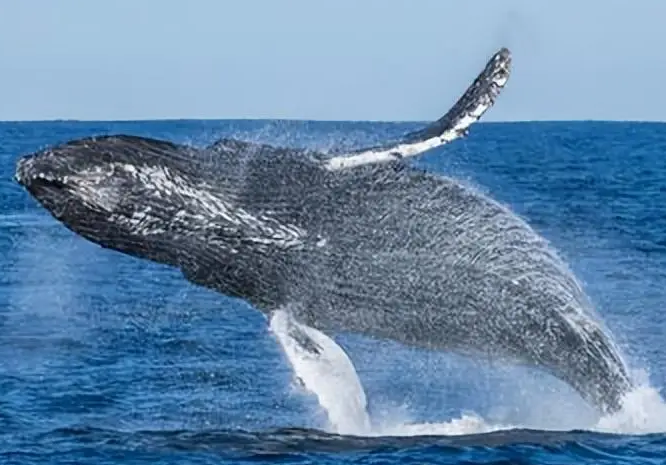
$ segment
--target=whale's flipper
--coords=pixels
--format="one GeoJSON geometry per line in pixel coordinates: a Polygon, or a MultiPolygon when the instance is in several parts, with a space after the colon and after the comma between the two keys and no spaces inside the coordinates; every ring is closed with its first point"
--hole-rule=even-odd
{"type": "Polygon", "coordinates": [[[325,162],[326,168],[330,170],[339,170],[368,164],[383,163],[416,156],[428,150],[448,143],[467,134],[468,128],[480,118],[492,106],[508,80],[510,72],[511,58],[510,51],[506,48],[502,48],[492,56],[482,71],[450,110],[438,120],[425,128],[405,135],[398,142],[391,145],[364,149],[331,158],[325,162]]]}
{"type": "Polygon", "coordinates": [[[370,421],[367,409],[367,400],[365,392],[352,362],[344,350],[333,339],[316,329],[297,322],[287,310],[281,309],[274,312],[270,319],[270,330],[275,335],[287,358],[300,385],[308,391],[316,395],[321,406],[326,412],[332,427],[340,434],[367,434],[370,428],[370,421]]]}

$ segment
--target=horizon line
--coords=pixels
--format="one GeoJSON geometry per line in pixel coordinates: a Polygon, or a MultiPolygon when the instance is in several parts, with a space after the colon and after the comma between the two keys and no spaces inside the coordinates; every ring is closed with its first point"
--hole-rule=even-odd
{"type": "MultiPolygon", "coordinates": [[[[182,117],[184,118],[166,117],[164,118],[144,118],[108,119],[62,118],[30,119],[0,119],[0,124],[23,123],[134,123],[157,122],[227,122],[238,121],[271,122],[314,123],[347,123],[396,124],[429,124],[436,120],[412,120],[352,119],[347,120],[335,119],[280,118],[257,117],[231,118],[182,117]]],[[[665,124],[666,120],[616,119],[602,119],[591,118],[587,119],[513,119],[492,121],[478,121],[474,125],[487,124],[562,123],[581,123],[585,122],[604,123],[628,123],[651,124],[665,124]]]]}

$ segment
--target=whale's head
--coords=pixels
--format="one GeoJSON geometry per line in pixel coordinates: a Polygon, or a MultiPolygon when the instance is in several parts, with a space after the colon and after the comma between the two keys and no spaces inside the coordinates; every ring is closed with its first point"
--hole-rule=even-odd
{"type": "MultiPolygon", "coordinates": [[[[250,267],[246,264],[253,260],[267,262],[272,266],[280,261],[268,259],[272,254],[301,247],[307,233],[295,225],[285,223],[264,212],[252,210],[238,200],[238,180],[226,162],[222,161],[213,153],[158,140],[128,136],[106,136],[72,141],[22,157],[17,164],[15,178],[39,203],[70,230],[102,247],[179,268],[192,281],[232,295],[246,296],[257,283],[267,282],[267,265],[250,267]]],[[[268,291],[257,292],[264,297],[269,295],[268,291]]]]}
{"type": "MultiPolygon", "coordinates": [[[[54,146],[23,157],[17,162],[15,178],[34,198],[58,220],[74,232],[102,246],[143,257],[157,259],[154,255],[168,234],[183,242],[196,226],[196,218],[206,220],[194,177],[190,174],[193,165],[183,147],[167,142],[128,136],[106,136],[77,140],[54,146]]],[[[160,259],[166,263],[173,260],[160,259]]]]}

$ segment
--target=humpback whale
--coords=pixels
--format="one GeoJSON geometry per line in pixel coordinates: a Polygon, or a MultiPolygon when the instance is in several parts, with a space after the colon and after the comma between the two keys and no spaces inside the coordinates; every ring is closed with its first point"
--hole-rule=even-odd
{"type": "Polygon", "coordinates": [[[509,79],[512,61],[509,50],[502,48],[491,57],[480,73],[447,113],[432,123],[385,144],[354,150],[319,151],[305,148],[287,148],[226,137],[204,148],[124,134],[85,138],[62,143],[19,158],[15,178],[56,219],[82,237],[105,248],[177,268],[192,283],[247,302],[267,315],[287,307],[297,321],[323,332],[354,332],[428,349],[448,351],[537,367],[566,382],[602,413],[616,412],[633,384],[618,348],[593,313],[592,305],[578,281],[548,241],[509,208],[453,178],[410,167],[412,157],[461,139],[494,103],[509,79]]]}

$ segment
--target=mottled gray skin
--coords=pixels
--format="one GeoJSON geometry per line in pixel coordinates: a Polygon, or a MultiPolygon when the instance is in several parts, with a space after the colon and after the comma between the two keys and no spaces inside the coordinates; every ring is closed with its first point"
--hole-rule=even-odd
{"type": "Polygon", "coordinates": [[[631,383],[619,353],[603,329],[588,315],[589,303],[572,274],[542,238],[504,206],[453,179],[419,171],[401,162],[364,166],[351,170],[329,171],[322,168],[321,155],[303,150],[288,150],[227,139],[201,150],[150,139],[121,136],[70,142],[20,161],[16,177],[56,218],[77,233],[101,246],[179,268],[189,281],[244,300],[266,313],[288,306],[302,322],[325,332],[350,331],[416,346],[535,365],[565,381],[604,413],[617,410],[631,383]],[[235,224],[181,195],[157,193],[155,186],[117,169],[95,181],[95,189],[117,194],[113,217],[88,200],[82,203],[74,174],[113,163],[144,167],[164,167],[195,192],[204,193],[255,217],[268,218],[266,224],[294,226],[305,232],[296,243],[273,240],[271,230],[235,224]],[[158,232],[144,235],[117,218],[145,212],[150,207],[148,223],[159,224],[158,232]],[[52,181],[34,178],[37,172],[50,172],[52,181]]]}

